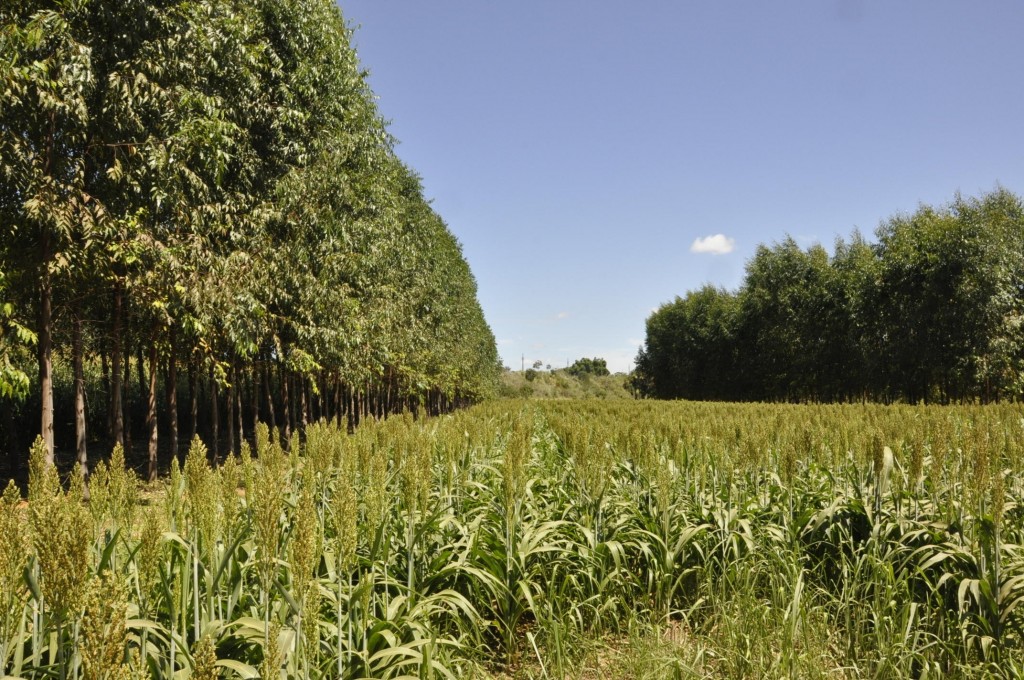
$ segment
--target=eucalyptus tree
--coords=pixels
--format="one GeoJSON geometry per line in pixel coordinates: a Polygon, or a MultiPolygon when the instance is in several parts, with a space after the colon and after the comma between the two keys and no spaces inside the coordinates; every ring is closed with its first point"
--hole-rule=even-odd
{"type": "Polygon", "coordinates": [[[87,3],[77,0],[7,3],[0,12],[3,34],[0,43],[0,153],[4,183],[4,261],[23,260],[16,265],[33,272],[38,285],[34,291],[22,290],[24,304],[34,304],[38,313],[37,325],[41,428],[48,463],[53,463],[53,386],[52,369],[54,288],[74,265],[77,254],[92,244],[92,229],[99,216],[98,206],[86,190],[86,146],[89,115],[87,101],[95,83],[90,56],[90,37],[85,21],[90,10],[87,3]]]}
{"type": "Polygon", "coordinates": [[[820,384],[824,377],[822,355],[827,350],[827,326],[833,305],[828,256],[821,246],[814,246],[804,252],[790,237],[770,248],[761,245],[748,265],[742,291],[741,351],[744,358],[744,370],[757,377],[755,390],[765,398],[778,399],[811,398],[820,397],[820,384]]]}
{"type": "Polygon", "coordinates": [[[890,387],[912,400],[924,399],[945,401],[976,397],[991,398],[997,395],[1003,379],[1013,380],[1021,313],[1021,254],[1022,226],[1020,200],[1006,192],[998,191],[978,199],[957,198],[951,205],[936,207],[922,206],[911,215],[899,215],[880,225],[878,232],[881,264],[878,281],[878,343],[888,359],[890,387]]]}
{"type": "Polygon", "coordinates": [[[1019,398],[1024,392],[1024,204],[1019,197],[1001,187],[978,198],[956,197],[951,207],[959,222],[983,234],[983,244],[972,277],[967,277],[960,287],[977,316],[972,316],[981,327],[966,362],[971,368],[970,378],[980,397],[986,401],[1003,397],[1019,398]]]}
{"type": "Polygon", "coordinates": [[[1021,198],[1001,188],[976,198],[959,197],[944,207],[921,206],[913,214],[899,214],[882,223],[876,233],[879,242],[870,245],[856,231],[849,241],[838,240],[832,257],[819,245],[803,251],[791,238],[772,246],[760,246],[748,264],[731,333],[708,334],[712,317],[699,301],[715,296],[709,291],[692,292],[656,310],[647,321],[647,340],[638,358],[638,386],[653,396],[704,398],[715,396],[693,387],[705,383],[700,374],[721,363],[720,348],[727,347],[735,359],[734,370],[716,372],[715,388],[725,385],[734,398],[836,400],[859,398],[944,401],[975,399],[990,400],[1019,397],[1024,384],[1024,216],[1021,198]]]}
{"type": "Polygon", "coordinates": [[[382,239],[388,232],[383,223],[390,215],[391,183],[386,174],[392,146],[357,63],[341,13],[332,3],[320,0],[282,1],[259,3],[267,43],[279,66],[266,88],[288,106],[294,115],[279,117],[281,172],[270,187],[271,210],[255,251],[261,253],[273,280],[264,280],[257,299],[266,316],[266,335],[259,345],[270,350],[265,358],[279,363],[285,430],[289,429],[292,406],[299,405],[299,421],[305,416],[305,392],[311,378],[332,362],[337,372],[354,362],[360,375],[366,370],[363,346],[376,336],[366,326],[361,291],[374,288],[374,259],[387,249],[382,239]],[[349,362],[341,359],[355,353],[359,355],[349,362]]]}
{"type": "Polygon", "coordinates": [[[637,362],[638,370],[643,377],[639,380],[656,396],[695,399],[722,399],[731,396],[737,381],[736,360],[736,334],[739,309],[738,296],[717,287],[707,285],[661,307],[647,320],[647,343],[637,362]]]}
{"type": "Polygon", "coordinates": [[[102,364],[110,434],[127,445],[133,408],[126,383],[134,363],[147,421],[151,478],[156,473],[158,391],[162,372],[173,449],[177,450],[178,365],[188,363],[193,427],[204,374],[215,448],[225,404],[230,444],[244,436],[243,391],[248,381],[250,422],[258,420],[263,390],[268,418],[280,417],[286,430],[311,418],[358,409],[382,414],[432,395],[438,407],[486,393],[496,374],[497,353],[460,246],[424,196],[417,176],[401,163],[358,62],[341,11],[329,0],[63,0],[34,0],[2,11],[0,143],[5,161],[0,179],[0,271],[4,380],[12,386],[29,376],[16,358],[38,334],[44,431],[53,426],[49,356],[54,342],[52,305],[67,311],[75,376],[78,416],[84,416],[84,363],[98,356],[102,364]],[[39,323],[23,323],[36,310],[39,323]]]}
{"type": "Polygon", "coordinates": [[[859,231],[854,231],[849,239],[837,239],[831,261],[832,267],[831,284],[836,305],[827,328],[829,340],[826,351],[830,368],[831,396],[836,399],[854,400],[880,397],[879,380],[880,365],[886,360],[879,351],[873,331],[877,307],[877,274],[880,262],[876,249],[866,241],[859,231]]]}

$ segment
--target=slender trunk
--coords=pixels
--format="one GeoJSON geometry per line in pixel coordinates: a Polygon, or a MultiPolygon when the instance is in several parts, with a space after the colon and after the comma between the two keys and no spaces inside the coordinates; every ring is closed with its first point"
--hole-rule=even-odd
{"type": "Polygon", "coordinates": [[[336,375],[334,378],[334,411],[333,415],[337,427],[340,428],[342,423],[343,411],[341,384],[341,380],[336,375]]]}
{"type": "Polygon", "coordinates": [[[49,228],[43,227],[41,248],[42,262],[40,282],[40,309],[38,342],[39,381],[41,392],[41,434],[46,450],[45,459],[48,464],[54,464],[53,399],[52,358],[52,284],[49,265],[53,257],[51,238],[49,228]]]}
{"type": "Polygon", "coordinates": [[[276,422],[273,395],[271,388],[271,372],[269,364],[265,364],[263,374],[264,379],[263,384],[264,384],[267,407],[269,426],[272,431],[276,429],[276,422]]]}
{"type": "Polygon", "coordinates": [[[156,340],[151,341],[149,352],[149,383],[147,409],[147,425],[149,434],[148,449],[148,482],[156,482],[157,474],[157,454],[158,434],[157,411],[157,366],[158,356],[156,340]]]}
{"type": "Polygon", "coordinates": [[[213,366],[211,364],[209,375],[210,382],[211,404],[212,432],[212,450],[215,464],[218,460],[219,420],[218,397],[217,383],[215,379],[213,366]]]}
{"type": "Polygon", "coordinates": [[[350,385],[346,383],[344,389],[346,405],[347,427],[349,433],[354,432],[356,421],[355,411],[356,407],[354,391],[350,385]]]}
{"type": "Polygon", "coordinates": [[[290,397],[289,410],[289,421],[292,431],[296,431],[300,429],[300,422],[298,416],[298,407],[299,399],[297,394],[295,377],[289,372],[286,379],[288,384],[288,388],[290,397]]]}
{"type": "Polygon", "coordinates": [[[298,389],[300,396],[300,409],[302,429],[303,431],[308,427],[309,421],[309,381],[304,378],[299,378],[300,384],[298,389]]]}
{"type": "Polygon", "coordinates": [[[140,339],[139,343],[136,350],[137,368],[137,373],[140,399],[144,395],[146,395],[148,390],[148,383],[145,372],[144,347],[143,341],[140,339]]]}
{"type": "Polygon", "coordinates": [[[194,439],[198,433],[198,427],[199,373],[197,364],[194,357],[190,359],[189,368],[190,415],[190,441],[194,439]]]}
{"type": "Polygon", "coordinates": [[[115,443],[124,444],[124,425],[122,403],[122,347],[121,343],[122,321],[122,294],[120,283],[116,283],[114,289],[114,300],[111,363],[110,411],[112,422],[111,434],[115,443]]]}
{"type": "MultiPolygon", "coordinates": [[[[104,346],[100,354],[101,364],[101,376],[103,393],[107,398],[107,403],[109,407],[110,383],[110,372],[106,349],[104,346]]],[[[106,416],[105,431],[108,436],[112,436],[113,420],[111,409],[106,408],[106,416]]]]}
{"type": "Polygon", "coordinates": [[[282,403],[283,417],[283,438],[286,446],[290,440],[291,432],[291,416],[289,392],[288,377],[282,365],[279,370],[283,404],[282,403]]]}
{"type": "Polygon", "coordinates": [[[82,325],[80,304],[76,304],[74,313],[72,342],[75,415],[76,458],[84,478],[88,474],[85,407],[85,386],[83,364],[83,354],[82,325]]]}
{"type": "Polygon", "coordinates": [[[249,385],[251,420],[252,431],[255,432],[255,428],[259,421],[259,396],[260,372],[255,362],[248,377],[249,385]]]}
{"type": "Polygon", "coordinates": [[[132,444],[131,403],[131,361],[130,350],[126,345],[124,353],[124,366],[123,385],[125,393],[122,402],[123,420],[124,424],[123,437],[125,452],[126,457],[131,456],[132,444]]]}
{"type": "Polygon", "coordinates": [[[243,400],[242,402],[243,390],[244,372],[236,366],[234,371],[236,379],[235,394],[235,408],[237,416],[238,434],[238,442],[240,447],[245,438],[243,416],[243,400]]]}
{"type": "Polygon", "coordinates": [[[310,422],[317,422],[322,412],[322,403],[323,393],[322,390],[318,396],[311,387],[318,385],[316,377],[310,377],[307,382],[310,422]]]}
{"type": "Polygon", "coordinates": [[[169,349],[166,390],[167,394],[169,424],[170,446],[173,457],[177,457],[179,450],[179,425],[177,401],[177,336],[176,327],[172,321],[169,331],[169,349]]]}
{"type": "Polygon", "coordinates": [[[229,384],[226,389],[227,423],[227,456],[232,456],[235,451],[235,443],[234,439],[235,431],[234,413],[235,399],[235,394],[237,391],[237,373],[233,366],[228,376],[229,380],[229,384]]]}

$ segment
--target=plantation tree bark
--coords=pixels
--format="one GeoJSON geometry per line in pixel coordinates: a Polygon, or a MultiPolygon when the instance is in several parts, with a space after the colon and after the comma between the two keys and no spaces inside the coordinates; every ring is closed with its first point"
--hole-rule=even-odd
{"type": "Polygon", "coordinates": [[[198,427],[199,373],[194,357],[189,364],[189,385],[190,407],[190,441],[195,438],[198,433],[198,427]]]}
{"type": "MultiPolygon", "coordinates": [[[[157,381],[158,359],[157,344],[154,338],[149,347],[149,383],[147,409],[147,425],[149,434],[148,445],[148,482],[154,482],[157,477],[157,457],[158,433],[157,410],[157,381]]],[[[140,365],[140,378],[142,374],[140,365]]]]}
{"type": "Polygon", "coordinates": [[[39,381],[41,393],[41,434],[46,450],[45,461],[50,465],[54,464],[53,403],[52,359],[52,281],[49,269],[53,255],[49,228],[43,227],[41,237],[42,262],[39,288],[40,298],[40,309],[38,343],[39,381]]]}
{"type": "Polygon", "coordinates": [[[290,440],[292,419],[290,405],[288,384],[289,382],[288,377],[282,365],[279,369],[282,396],[283,438],[286,447],[290,440]]]}
{"type": "Polygon", "coordinates": [[[167,377],[167,396],[169,416],[169,427],[170,445],[172,456],[177,457],[179,449],[178,431],[179,427],[177,396],[177,336],[176,325],[172,323],[169,330],[169,351],[167,377]]]}
{"type": "Polygon", "coordinates": [[[85,385],[83,365],[83,347],[81,309],[80,303],[76,303],[73,315],[72,341],[75,419],[76,458],[84,478],[88,474],[85,401],[85,385]]]}
{"type": "Polygon", "coordinates": [[[334,419],[336,426],[340,428],[342,423],[343,411],[341,381],[335,375],[334,384],[334,419]]]}
{"type": "Polygon", "coordinates": [[[245,438],[245,434],[243,418],[244,413],[243,404],[243,379],[244,373],[237,365],[234,370],[236,379],[235,398],[235,408],[237,420],[238,432],[238,442],[240,447],[245,438]]]}
{"type": "Polygon", "coordinates": [[[270,430],[276,429],[276,424],[274,402],[271,386],[271,372],[269,364],[265,364],[263,374],[264,379],[263,382],[267,406],[268,423],[270,430]]]}
{"type": "Polygon", "coordinates": [[[145,372],[144,349],[143,341],[140,339],[136,349],[137,372],[139,393],[140,399],[148,393],[148,383],[145,372]]]}
{"type": "Polygon", "coordinates": [[[300,382],[298,389],[300,396],[300,414],[302,429],[303,432],[308,426],[309,422],[309,399],[308,395],[309,387],[309,383],[307,379],[300,377],[296,379],[300,382]]]}
{"type": "Polygon", "coordinates": [[[113,329],[112,334],[110,410],[112,417],[112,436],[115,442],[124,446],[124,417],[122,405],[122,346],[121,342],[122,324],[122,293],[120,284],[116,282],[114,289],[113,329]]]}
{"type": "Polygon", "coordinates": [[[100,352],[102,393],[107,399],[107,405],[105,423],[105,431],[108,436],[112,436],[113,420],[112,410],[109,407],[110,383],[110,376],[109,363],[105,343],[102,343],[100,352]]]}
{"type": "Polygon", "coordinates": [[[211,365],[209,373],[211,406],[212,432],[212,445],[211,449],[215,463],[218,459],[219,451],[219,419],[218,396],[218,389],[217,382],[215,378],[213,366],[211,365]]]}
{"type": "Polygon", "coordinates": [[[123,361],[124,365],[123,384],[125,393],[122,399],[123,425],[123,445],[126,457],[131,456],[132,445],[131,418],[131,400],[130,396],[131,374],[131,360],[129,348],[125,343],[123,361]]]}
{"type": "Polygon", "coordinates": [[[235,415],[234,411],[235,403],[235,393],[237,390],[237,376],[233,367],[228,377],[229,383],[225,391],[226,396],[227,416],[227,456],[233,455],[235,450],[235,415]]]}
{"type": "Polygon", "coordinates": [[[254,364],[248,375],[250,404],[249,405],[251,418],[250,422],[252,430],[254,433],[256,426],[259,422],[260,376],[258,365],[254,364]]]}

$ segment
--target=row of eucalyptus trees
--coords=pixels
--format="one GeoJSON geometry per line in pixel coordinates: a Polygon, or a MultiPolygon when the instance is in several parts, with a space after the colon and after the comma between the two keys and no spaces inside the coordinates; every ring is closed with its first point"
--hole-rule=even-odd
{"type": "Polygon", "coordinates": [[[226,438],[233,448],[258,419],[290,432],[314,417],[355,418],[408,408],[438,410],[485,395],[499,370],[495,341],[476,299],[476,285],[457,241],[424,197],[419,177],[399,160],[350,41],[351,33],[332,0],[23,0],[0,3],[0,393],[9,432],[17,404],[33,403],[51,462],[54,449],[54,365],[70,366],[73,386],[75,451],[84,466],[88,423],[98,422],[111,440],[124,443],[143,414],[151,477],[156,473],[158,421],[166,423],[172,451],[178,451],[179,427],[207,418],[214,445],[226,438]],[[134,375],[141,389],[128,390],[134,375]]]}
{"type": "Polygon", "coordinates": [[[647,320],[645,344],[638,355],[634,384],[645,395],[664,398],[800,401],[896,400],[937,402],[1018,399],[1024,392],[1024,207],[1020,198],[1002,187],[976,198],[957,196],[949,205],[921,206],[912,214],[899,214],[881,223],[873,243],[856,233],[848,240],[838,239],[831,254],[819,244],[803,250],[791,237],[771,246],[761,245],[747,265],[744,282],[736,292],[706,285],[658,308],[647,320]]]}

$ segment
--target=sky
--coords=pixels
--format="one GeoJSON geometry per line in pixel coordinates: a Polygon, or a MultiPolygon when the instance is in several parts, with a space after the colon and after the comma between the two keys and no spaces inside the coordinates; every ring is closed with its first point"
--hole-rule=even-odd
{"type": "Polygon", "coordinates": [[[967,2],[942,0],[790,0],[786,2],[686,0],[340,0],[357,51],[402,159],[422,176],[426,195],[461,244],[478,284],[479,298],[505,364],[517,370],[538,360],[557,369],[581,357],[604,357],[613,371],[629,371],[644,336],[645,320],[656,307],[707,283],[735,290],[756,247],[792,236],[802,245],[826,245],[857,229],[870,238],[880,222],[896,214],[1003,187],[1024,194],[1024,39],[1024,1],[967,2]]]}

